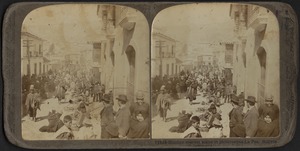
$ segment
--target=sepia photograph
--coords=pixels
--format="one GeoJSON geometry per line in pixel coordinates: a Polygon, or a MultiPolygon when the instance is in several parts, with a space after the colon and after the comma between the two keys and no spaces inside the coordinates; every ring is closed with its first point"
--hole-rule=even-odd
{"type": "Polygon", "coordinates": [[[236,3],[206,3],[202,4],[190,4],[173,6],[162,10],[155,17],[152,25],[151,42],[151,85],[152,139],[215,138],[253,138],[262,137],[271,138],[280,136],[280,64],[279,25],[275,14],[266,8],[257,5],[236,3]]]}
{"type": "Polygon", "coordinates": [[[57,4],[38,8],[31,11],[24,19],[21,31],[21,66],[22,88],[21,115],[21,131],[23,140],[90,140],[113,139],[150,139],[150,84],[149,27],[148,22],[143,14],[135,9],[123,6],[106,4],[57,4]]]}

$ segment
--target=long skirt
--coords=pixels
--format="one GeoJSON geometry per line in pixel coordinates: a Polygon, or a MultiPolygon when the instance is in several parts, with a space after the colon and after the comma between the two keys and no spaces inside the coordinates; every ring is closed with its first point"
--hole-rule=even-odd
{"type": "Polygon", "coordinates": [[[279,121],[278,119],[273,121],[270,123],[266,123],[263,119],[259,119],[258,124],[258,129],[256,135],[256,137],[277,137],[279,134],[279,121]]]}
{"type": "Polygon", "coordinates": [[[128,133],[127,137],[130,138],[149,138],[150,126],[149,128],[150,123],[149,125],[149,119],[146,118],[144,121],[138,121],[134,119],[131,119],[129,132],[128,133]]]}

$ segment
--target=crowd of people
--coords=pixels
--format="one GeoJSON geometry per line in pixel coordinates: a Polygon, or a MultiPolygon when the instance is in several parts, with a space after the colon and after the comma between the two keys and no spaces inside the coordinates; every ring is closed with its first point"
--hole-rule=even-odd
{"type": "MultiPolygon", "coordinates": [[[[28,117],[34,122],[47,119],[49,124],[41,127],[38,131],[42,132],[53,133],[53,139],[76,139],[75,136],[80,129],[84,127],[93,127],[93,129],[101,129],[101,134],[93,134],[98,136],[102,139],[121,138],[119,139],[149,138],[150,134],[150,105],[144,101],[144,92],[138,91],[134,100],[128,100],[126,95],[122,94],[118,95],[114,101],[113,90],[106,90],[105,85],[96,80],[89,72],[77,70],[70,71],[69,69],[65,69],[57,71],[50,71],[46,74],[27,76],[22,76],[22,92],[23,96],[22,100],[23,104],[23,116],[28,117]],[[48,106],[46,105],[52,102],[57,102],[57,106],[55,106],[46,118],[37,117],[37,112],[42,109],[42,105],[48,106]],[[87,122],[91,119],[99,120],[100,126],[94,125],[90,122],[87,122]],[[60,104],[65,108],[61,111],[56,110],[60,104]],[[95,110],[99,111],[95,116],[95,110]]],[[[98,137],[96,136],[89,136],[89,138],[98,137]]]]}
{"type": "Polygon", "coordinates": [[[182,133],[182,138],[202,137],[204,136],[210,138],[235,137],[275,137],[279,135],[279,109],[277,105],[273,103],[273,99],[271,96],[267,97],[262,105],[258,105],[255,96],[245,96],[244,91],[237,95],[237,90],[236,86],[232,84],[230,74],[221,72],[216,68],[207,66],[201,66],[193,71],[181,72],[179,76],[169,77],[165,76],[161,78],[157,76],[152,80],[152,89],[155,92],[152,97],[155,104],[156,112],[163,121],[167,121],[167,113],[171,108],[172,103],[177,100],[188,100],[190,105],[198,106],[198,110],[188,112],[184,109],[181,110],[177,118],[179,124],[170,128],[169,131],[172,132],[182,133]],[[228,108],[232,109],[227,116],[222,114],[221,106],[226,105],[231,104],[228,108]],[[224,135],[222,131],[225,125],[229,128],[229,136],[224,135]],[[229,120],[226,125],[222,120],[226,116],[229,120]],[[196,101],[198,97],[203,98],[200,102],[196,101]]]}

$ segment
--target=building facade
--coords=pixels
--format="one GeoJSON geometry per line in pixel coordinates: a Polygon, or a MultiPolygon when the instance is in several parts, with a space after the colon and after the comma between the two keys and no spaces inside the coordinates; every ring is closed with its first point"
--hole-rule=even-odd
{"type": "Polygon", "coordinates": [[[279,60],[279,29],[276,17],[272,12],[265,8],[253,5],[247,5],[231,4],[230,15],[235,23],[235,32],[238,38],[236,42],[237,46],[234,51],[233,60],[234,62],[233,71],[234,69],[233,82],[235,86],[236,84],[238,93],[244,92],[246,96],[252,95],[256,97],[259,104],[263,103],[266,97],[272,96],[276,104],[279,104],[280,98],[280,88],[279,83],[280,79],[279,60]]]}
{"type": "Polygon", "coordinates": [[[152,54],[151,61],[152,65],[151,76],[165,76],[165,75],[169,76],[173,76],[179,72],[180,72],[180,65],[178,61],[179,59],[176,61],[177,58],[175,57],[176,47],[176,41],[173,39],[161,33],[157,32],[153,32],[152,37],[152,43],[153,41],[152,48],[152,54]]]}
{"type": "Polygon", "coordinates": [[[34,75],[32,74],[38,75],[42,74],[48,71],[49,70],[48,66],[49,60],[43,57],[43,44],[44,40],[43,39],[32,34],[28,32],[21,32],[21,74],[24,75],[34,75]]]}
{"type": "Polygon", "coordinates": [[[106,37],[101,41],[93,43],[94,47],[98,53],[93,53],[93,57],[98,59],[99,62],[100,82],[106,86],[106,91],[112,90],[115,98],[120,94],[126,94],[130,102],[135,100],[135,94],[139,91],[144,93],[146,102],[150,102],[150,78],[149,74],[150,70],[149,66],[149,28],[148,23],[143,14],[134,9],[128,7],[107,5],[98,5],[97,14],[101,21],[102,30],[106,37]]]}

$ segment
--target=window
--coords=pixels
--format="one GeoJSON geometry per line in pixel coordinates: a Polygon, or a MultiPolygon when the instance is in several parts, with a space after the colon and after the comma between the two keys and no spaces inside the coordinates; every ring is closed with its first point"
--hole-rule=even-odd
{"type": "Polygon", "coordinates": [[[259,60],[260,68],[260,75],[258,83],[258,98],[259,104],[263,103],[263,102],[265,98],[265,89],[266,73],[266,53],[264,48],[259,48],[257,52],[257,56],[259,60]]]}
{"type": "Polygon", "coordinates": [[[43,45],[39,44],[39,55],[42,56],[42,46],[43,45]]]}
{"type": "Polygon", "coordinates": [[[172,75],[174,75],[174,63],[172,63],[172,70],[171,68],[172,72],[172,75]]]}
{"type": "Polygon", "coordinates": [[[173,44],[172,46],[171,53],[172,57],[175,57],[174,50],[175,46],[173,44]]]}
{"type": "Polygon", "coordinates": [[[167,64],[166,67],[167,67],[166,70],[167,75],[169,76],[169,64],[167,64]]]}
{"type": "Polygon", "coordinates": [[[43,64],[43,73],[45,73],[45,64],[43,64]]]}
{"type": "Polygon", "coordinates": [[[41,74],[42,70],[42,66],[40,61],[39,66],[39,74],[41,74]]]}
{"type": "Polygon", "coordinates": [[[36,76],[37,72],[37,63],[34,63],[34,73],[36,76]]]}

